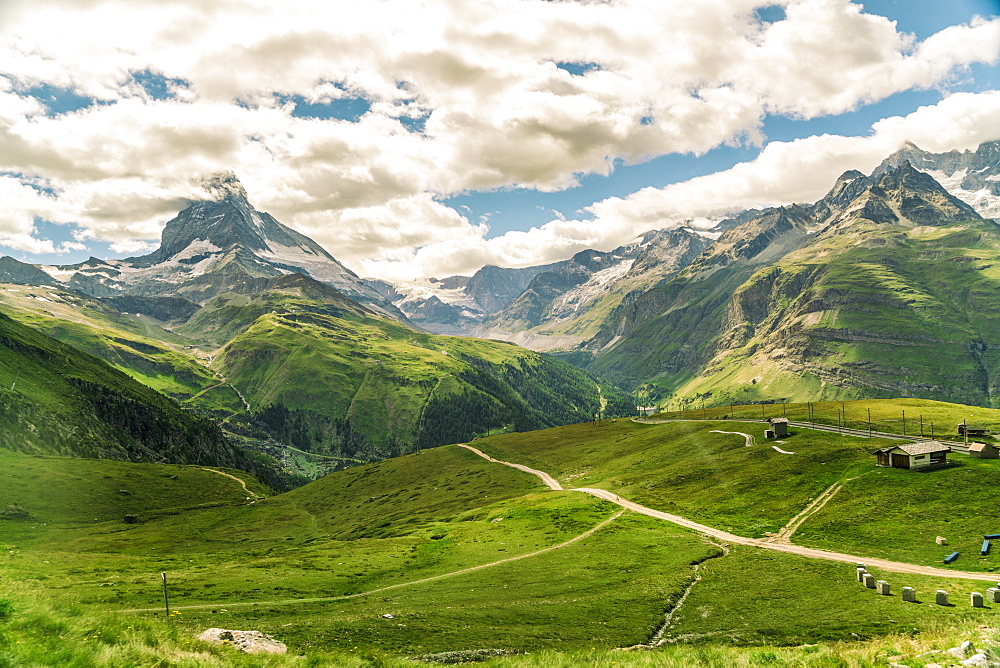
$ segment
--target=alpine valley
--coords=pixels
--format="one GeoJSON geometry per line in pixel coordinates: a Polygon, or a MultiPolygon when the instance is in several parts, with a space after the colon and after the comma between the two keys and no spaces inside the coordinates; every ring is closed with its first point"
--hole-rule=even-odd
{"type": "MultiPolygon", "coordinates": [[[[463,440],[495,430],[521,431],[634,412],[636,404],[702,405],[906,396],[990,406],[1000,404],[1000,306],[993,297],[1000,286],[1000,228],[992,218],[1000,209],[1000,141],[973,151],[932,154],[908,143],[869,175],[849,170],[819,202],[740,212],[705,233],[686,227],[656,230],[611,251],[587,250],[554,264],[516,269],[487,266],[474,274],[396,284],[358,277],[315,242],[254,208],[234,174],[219,174],[203,182],[207,200],[194,202],[164,226],[160,248],[146,256],[59,266],[32,265],[0,257],[0,305],[11,318],[101,360],[222,427],[231,441],[274,458],[274,469],[311,478],[333,469],[463,440]]],[[[19,369],[12,361],[0,369],[0,386],[10,386],[19,369]]],[[[33,380],[28,375],[17,381],[24,392],[33,380]]]]}
{"type": "Polygon", "coordinates": [[[316,243],[254,208],[234,174],[218,174],[204,182],[205,195],[164,225],[159,250],[141,257],[52,266],[0,260],[0,666],[409,666],[478,662],[511,667],[995,665],[1000,658],[997,575],[989,542],[1000,536],[992,508],[1000,475],[1000,364],[1000,141],[964,153],[932,154],[907,144],[869,174],[848,170],[818,202],[736,212],[706,232],[687,225],[651,231],[613,250],[589,249],[555,263],[395,284],[357,276],[316,243]],[[640,404],[660,415],[633,420],[640,404]],[[940,464],[911,471],[910,461],[940,464]],[[244,654],[251,645],[275,655],[244,654]]]}

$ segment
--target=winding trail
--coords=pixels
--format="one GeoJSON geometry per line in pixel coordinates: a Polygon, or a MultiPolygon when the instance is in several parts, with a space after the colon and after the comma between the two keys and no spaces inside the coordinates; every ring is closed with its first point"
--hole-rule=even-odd
{"type": "MultiPolygon", "coordinates": [[[[745,537],[701,524],[680,516],[655,510],[625,499],[609,491],[596,488],[577,488],[570,490],[588,494],[609,501],[634,512],[673,523],[710,537],[731,543],[773,550],[805,557],[852,564],[863,563],[868,567],[894,572],[960,579],[997,582],[997,574],[991,573],[956,571],[843,553],[795,545],[791,543],[745,537]]],[[[462,445],[490,461],[506,465],[528,472],[552,483],[547,483],[552,490],[562,490],[561,486],[549,474],[517,464],[497,460],[470,446],[462,445]]],[[[815,512],[839,490],[846,480],[829,488],[797,517],[815,512]]],[[[800,525],[800,521],[789,531],[788,536],[800,525]]]]}
{"type": "MultiPolygon", "coordinates": [[[[271,600],[246,602],[228,602],[179,606],[171,606],[171,610],[188,610],[241,607],[263,605],[287,605],[348,600],[399,588],[411,586],[456,576],[495,566],[528,558],[566,547],[588,537],[620,517],[624,513],[624,509],[582,533],[562,543],[544,548],[531,553],[507,558],[447,573],[402,583],[395,584],[359,593],[338,596],[271,600]]],[[[127,609],[117,611],[122,613],[157,612],[164,609],[160,606],[151,608],[127,609]]]]}
{"type": "Polygon", "coordinates": [[[744,447],[751,447],[756,444],[755,439],[752,435],[741,432],[736,432],[716,430],[710,430],[709,434],[710,433],[714,433],[729,434],[739,435],[744,437],[746,442],[744,447]]]}
{"type": "Polygon", "coordinates": [[[505,465],[539,477],[552,491],[564,491],[564,489],[558,481],[547,473],[519,464],[497,460],[484,453],[480,450],[467,444],[458,444],[458,445],[471,451],[488,461],[505,465]]]}
{"type": "Polygon", "coordinates": [[[247,487],[245,481],[233,475],[224,472],[209,468],[199,467],[202,470],[212,472],[229,478],[234,480],[240,484],[244,491],[248,495],[247,499],[252,503],[259,499],[264,498],[254,492],[247,487]]]}

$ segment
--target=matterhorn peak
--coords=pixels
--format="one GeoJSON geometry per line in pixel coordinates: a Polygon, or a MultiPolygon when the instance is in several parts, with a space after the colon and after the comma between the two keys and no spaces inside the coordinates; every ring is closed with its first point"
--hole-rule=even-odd
{"type": "Polygon", "coordinates": [[[218,172],[203,178],[199,184],[208,196],[207,199],[214,201],[222,201],[231,197],[246,200],[248,196],[246,191],[236,175],[232,170],[218,172]]]}

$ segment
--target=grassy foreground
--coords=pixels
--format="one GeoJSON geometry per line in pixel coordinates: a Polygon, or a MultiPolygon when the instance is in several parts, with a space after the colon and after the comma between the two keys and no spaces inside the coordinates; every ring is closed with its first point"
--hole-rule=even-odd
{"type": "MultiPolygon", "coordinates": [[[[0,450],[0,509],[16,507],[0,522],[0,637],[0,666],[417,665],[405,657],[436,655],[476,657],[489,648],[509,653],[488,661],[497,666],[734,666],[749,665],[856,666],[929,663],[935,656],[920,653],[956,646],[962,639],[991,640],[999,606],[971,609],[968,596],[991,583],[875,572],[893,585],[892,596],[878,596],[855,581],[852,566],[752,548],[722,545],[674,525],[634,514],[575,491],[550,492],[533,476],[482,459],[465,449],[447,446],[339,472],[280,496],[240,471],[32,456],[0,450]],[[193,639],[208,627],[260,630],[289,645],[289,657],[251,659],[193,639]],[[174,616],[165,620],[159,573],[167,571],[174,616]],[[954,606],[934,606],[928,598],[936,588],[950,591],[954,606]],[[898,595],[902,586],[916,587],[921,604],[904,603],[898,595]],[[660,639],[667,643],[654,649],[621,650],[660,639]]],[[[749,447],[737,432],[761,431],[762,424],[696,420],[652,425],[610,421],[480,439],[476,445],[494,456],[549,471],[567,486],[603,486],[636,501],[751,536],[779,528],[833,482],[846,487],[792,536],[795,542],[940,566],[933,535],[946,523],[953,546],[993,528],[990,517],[937,502],[939,484],[965,497],[969,508],[987,508],[1000,462],[963,460],[961,465],[928,474],[875,469],[870,453],[878,441],[804,430],[793,432],[778,452],[762,441],[749,447]],[[903,515],[920,511],[922,520],[901,529],[903,515]]],[[[991,572],[992,558],[963,556],[954,568],[991,572]]]]}

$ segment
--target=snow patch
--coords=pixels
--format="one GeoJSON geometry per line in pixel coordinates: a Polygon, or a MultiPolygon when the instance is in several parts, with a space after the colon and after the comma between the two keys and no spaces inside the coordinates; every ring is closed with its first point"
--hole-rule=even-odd
{"type": "Polygon", "coordinates": [[[553,300],[551,312],[553,317],[557,319],[566,319],[575,315],[585,306],[607,293],[608,286],[622,279],[628,272],[634,263],[635,259],[626,259],[620,261],[616,264],[592,274],[589,280],[553,300]]]}

